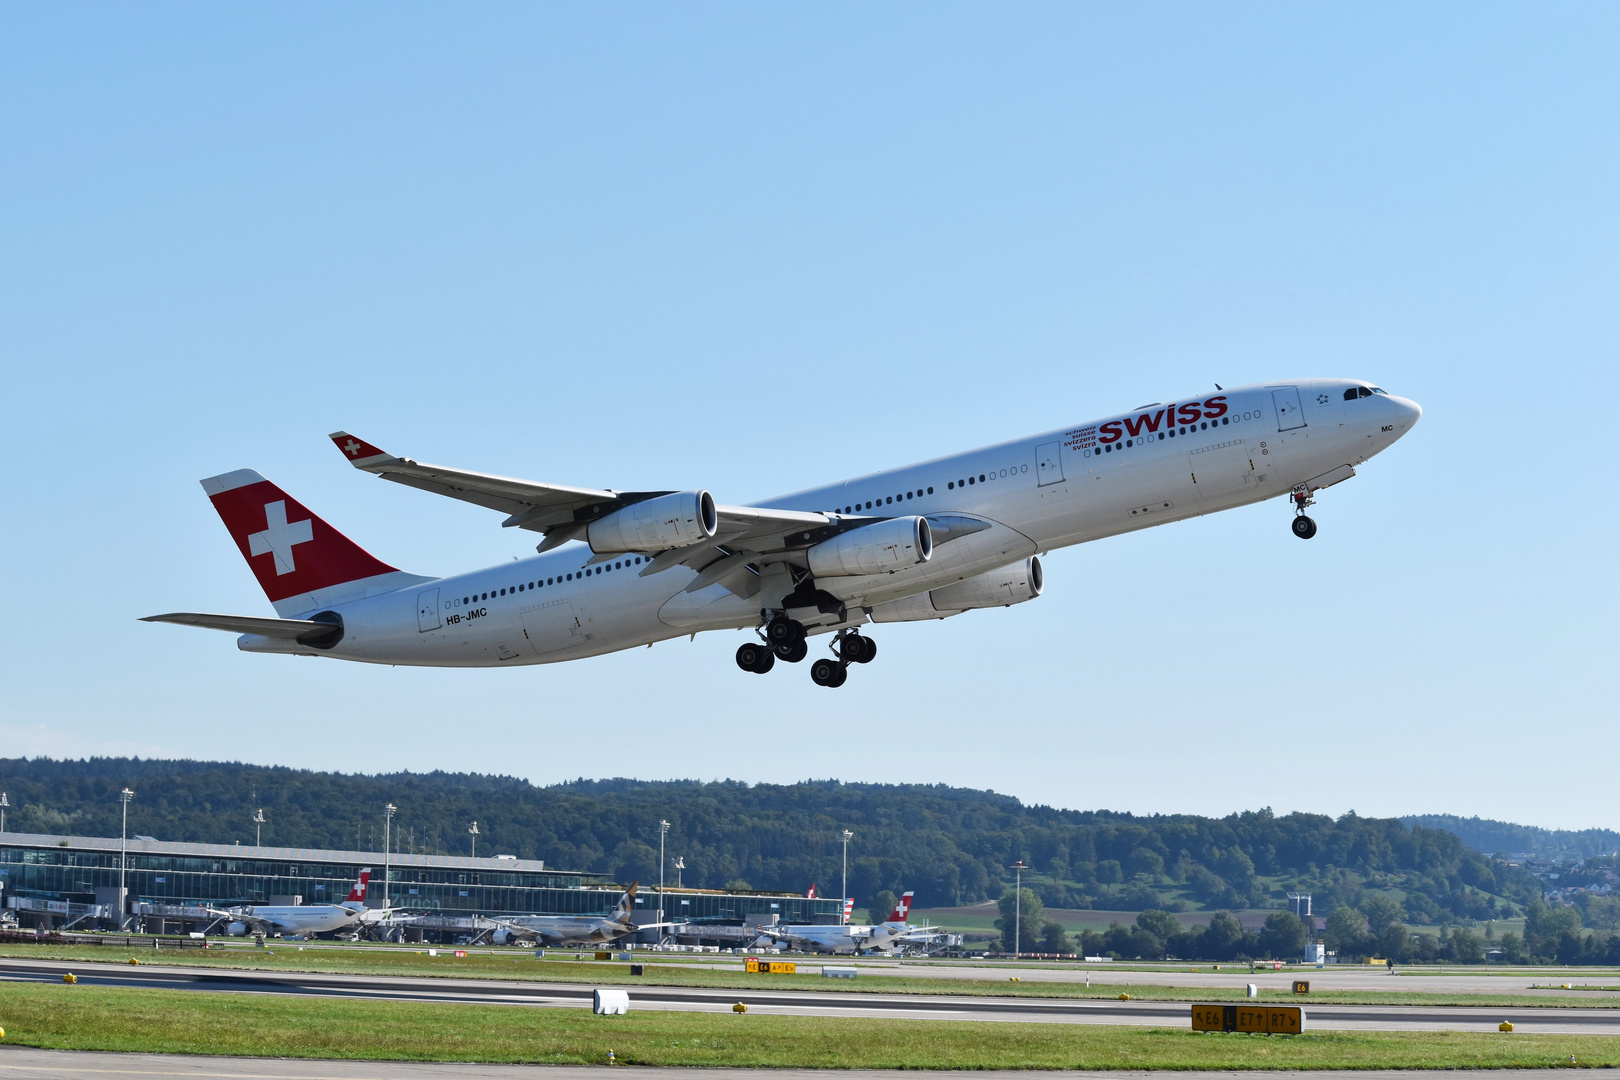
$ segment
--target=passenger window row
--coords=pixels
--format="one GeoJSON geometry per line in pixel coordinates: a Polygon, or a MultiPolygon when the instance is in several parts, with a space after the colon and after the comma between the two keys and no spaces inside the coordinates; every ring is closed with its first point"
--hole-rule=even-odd
{"type": "Polygon", "coordinates": [[[521,591],[528,591],[582,579],[618,569],[631,568],[652,560],[639,555],[613,562],[584,567],[578,571],[498,589],[463,597],[459,604],[469,604],[515,594],[521,591]]]}
{"type": "MultiPolygon", "coordinates": [[[[859,502],[846,506],[842,512],[849,514],[867,509],[871,509],[909,500],[933,494],[935,489],[931,486],[924,489],[903,492],[894,496],[880,497],[867,501],[863,504],[859,502]]],[[[837,513],[835,508],[831,513],[837,513]]]]}

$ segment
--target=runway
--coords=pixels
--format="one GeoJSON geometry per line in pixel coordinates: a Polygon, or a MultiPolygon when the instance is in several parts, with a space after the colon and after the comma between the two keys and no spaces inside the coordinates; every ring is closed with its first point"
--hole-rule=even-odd
{"type": "MultiPolygon", "coordinates": [[[[647,985],[628,987],[633,1009],[726,1012],[740,1000],[753,1012],[780,1015],[1060,1023],[1079,1023],[1185,1027],[1188,1023],[1188,1002],[1007,998],[972,996],[697,988],[647,985]]],[[[587,1008],[595,986],[587,983],[547,983],[416,977],[364,977],[310,973],[274,973],[146,965],[134,966],[0,959],[0,979],[57,982],[69,970],[85,985],[510,1006],[587,1008]]],[[[1309,1026],[1316,1029],[1493,1031],[1505,1019],[1526,1033],[1620,1035],[1620,1009],[1571,1009],[1551,1007],[1305,1004],[1309,1026]]]]}
{"type": "MultiPolygon", "coordinates": [[[[181,1056],[46,1050],[0,1046],[0,1080],[301,1080],[607,1080],[624,1075],[626,1069],[594,1066],[523,1066],[452,1063],[380,1062],[181,1056]]],[[[779,1070],[637,1067],[633,1071],[638,1080],[826,1080],[827,1070],[783,1069],[779,1070]]],[[[1455,1071],[1424,1070],[1402,1071],[1334,1071],[1332,1080],[1451,1080],[1455,1071]]],[[[837,1072],[839,1080],[901,1080],[918,1075],[915,1071],[850,1070],[837,1072]]],[[[1156,1080],[1164,1074],[1135,1071],[1069,1073],[1098,1080],[1156,1080]]],[[[1255,1072],[1177,1072],[1177,1080],[1254,1080],[1255,1072]]],[[[1472,1080],[1515,1080],[1523,1071],[1500,1070],[1470,1070],[1472,1080]]],[[[975,1071],[975,1080],[1030,1080],[1030,1072],[975,1071]]],[[[1321,1073],[1282,1071],[1265,1073],[1266,1080],[1320,1080],[1321,1073]]],[[[1620,1080],[1620,1069],[1582,1070],[1582,1080],[1620,1080]]]]}
{"type": "Polygon", "coordinates": [[[863,970],[880,976],[1001,981],[1015,973],[1024,982],[1083,983],[1088,975],[1093,983],[1240,988],[1251,981],[1264,989],[1289,990],[1294,979],[1307,979],[1316,990],[1354,990],[1378,992],[1484,993],[1592,997],[1591,991],[1552,989],[1530,990],[1531,984],[1616,985],[1620,979],[1612,969],[1593,969],[1496,967],[1470,970],[1399,969],[1393,974],[1384,969],[1351,965],[1282,971],[1260,970],[1251,973],[1246,964],[1226,963],[1217,972],[1209,965],[1167,965],[1149,969],[1050,963],[996,964],[893,960],[860,962],[863,970]]]}

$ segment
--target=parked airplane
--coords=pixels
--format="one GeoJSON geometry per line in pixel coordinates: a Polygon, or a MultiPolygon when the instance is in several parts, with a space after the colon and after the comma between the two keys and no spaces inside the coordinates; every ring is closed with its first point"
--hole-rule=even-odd
{"type": "Polygon", "coordinates": [[[356,883],[341,903],[308,905],[251,905],[214,912],[230,921],[225,932],[232,936],[279,933],[285,936],[304,936],[325,932],[355,930],[368,922],[372,911],[366,907],[365,900],[371,872],[369,868],[362,870],[356,883]]]}
{"type": "Polygon", "coordinates": [[[780,925],[759,927],[762,936],[804,951],[836,952],[890,951],[920,931],[908,925],[907,920],[914,893],[907,891],[885,921],[875,926],[842,924],[826,925],[780,925]]]}
{"type": "Polygon", "coordinates": [[[240,632],[239,649],[402,665],[474,667],[550,663],[612,652],[711,629],[754,629],[760,638],[737,649],[738,666],[759,674],[806,657],[808,635],[830,634],[828,655],[810,665],[815,683],[839,687],[852,663],[871,662],[877,645],[860,630],[867,624],[924,620],[1031,600],[1043,592],[1042,552],[1287,495],[1295,535],[1309,540],[1318,528],[1305,512],[1319,491],[1353,476],[1357,467],[1401,438],[1422,416],[1419,405],[1363,382],[1303,380],[1233,389],[1138,407],[1129,413],[744,506],[719,505],[707,490],[624,492],[534,482],[417,463],[338,431],[331,438],[353,466],[392,481],[502,511],[505,525],[544,533],[537,557],[446,578],[415,576],[378,561],[257,473],[242,469],[201,483],[279,615],[275,618],[176,612],[146,619],[240,632]]]}
{"type": "Polygon", "coordinates": [[[633,923],[630,918],[639,882],[634,882],[621,896],[610,916],[514,916],[502,920],[510,925],[510,929],[495,931],[494,944],[504,944],[530,934],[542,944],[555,946],[591,943],[607,943],[639,930],[667,927],[672,923],[633,923]]]}

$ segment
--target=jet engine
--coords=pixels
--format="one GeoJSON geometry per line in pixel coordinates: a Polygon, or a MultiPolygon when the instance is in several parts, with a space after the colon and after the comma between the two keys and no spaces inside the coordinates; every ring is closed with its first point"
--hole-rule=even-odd
{"type": "Polygon", "coordinates": [[[225,933],[229,936],[244,936],[247,931],[247,924],[240,921],[233,921],[226,926],[225,933]]]}
{"type": "Polygon", "coordinates": [[[718,524],[715,504],[710,492],[700,490],[665,495],[634,503],[591,523],[587,529],[586,539],[594,552],[600,554],[631,552],[651,553],[696,544],[714,537],[718,524]]]}
{"type": "Polygon", "coordinates": [[[897,572],[928,561],[932,553],[932,534],[927,520],[916,515],[891,519],[842,533],[810,548],[807,553],[810,571],[817,577],[847,576],[897,572]]]}
{"type": "Polygon", "coordinates": [[[873,607],[870,614],[874,622],[903,622],[945,618],[967,610],[1011,605],[1033,599],[1042,593],[1044,585],[1043,569],[1038,555],[924,594],[919,594],[873,607]]]}

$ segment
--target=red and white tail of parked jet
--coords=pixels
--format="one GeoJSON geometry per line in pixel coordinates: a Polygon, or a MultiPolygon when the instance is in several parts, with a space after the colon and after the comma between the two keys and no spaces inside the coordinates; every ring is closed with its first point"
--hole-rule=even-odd
{"type": "Polygon", "coordinates": [[[1420,406],[1362,381],[1318,379],[1237,388],[1146,405],[1120,415],[743,506],[721,504],[705,489],[633,492],[530,481],[419,463],[338,431],[333,443],[353,467],[399,483],[504,513],[502,525],[543,534],[535,557],[444,578],[409,574],[377,559],[261,475],[245,468],[201,483],[277,613],[274,617],[178,612],[147,619],[237,632],[239,649],[399,665],[467,667],[543,664],[594,656],[704,631],[754,630],[735,656],[740,669],[759,674],[809,657],[809,638],[824,634],[828,648],[809,664],[813,682],[834,688],[877,653],[869,624],[939,619],[1032,600],[1044,591],[1041,555],[1051,550],[1275,498],[1288,499],[1293,535],[1310,540],[1318,526],[1306,512],[1317,496],[1409,432],[1421,416],[1420,406]]]}

